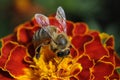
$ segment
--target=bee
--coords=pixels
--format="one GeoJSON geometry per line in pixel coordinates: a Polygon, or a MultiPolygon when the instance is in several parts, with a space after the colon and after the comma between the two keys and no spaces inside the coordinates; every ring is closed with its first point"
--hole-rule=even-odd
{"type": "Polygon", "coordinates": [[[35,52],[35,55],[38,60],[40,56],[40,50],[42,46],[46,45],[50,45],[50,49],[59,57],[63,57],[69,55],[70,51],[69,46],[70,48],[70,44],[67,34],[66,18],[65,13],[62,7],[58,7],[55,18],[56,18],[56,19],[61,26],[60,27],[58,26],[50,25],[48,17],[44,16],[46,15],[40,14],[35,14],[35,19],[40,27],[42,28],[38,30],[37,30],[33,36],[34,45],[35,43],[37,46],[35,50],[36,54],[35,52]]]}

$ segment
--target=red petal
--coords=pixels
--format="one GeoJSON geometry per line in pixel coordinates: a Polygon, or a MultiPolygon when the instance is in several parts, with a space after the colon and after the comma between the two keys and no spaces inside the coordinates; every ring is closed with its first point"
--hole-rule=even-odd
{"type": "Polygon", "coordinates": [[[35,19],[34,17],[31,21],[31,24],[34,26],[38,26],[38,24],[36,20],[35,19]]]}
{"type": "Polygon", "coordinates": [[[76,70],[75,68],[73,72],[70,73],[73,75],[75,75],[80,72],[80,68],[76,68],[76,70]]]}
{"type": "Polygon", "coordinates": [[[79,58],[77,62],[81,64],[84,69],[88,69],[92,67],[93,65],[93,61],[90,60],[88,56],[81,56],[83,57],[79,58]]]}
{"type": "Polygon", "coordinates": [[[10,56],[10,53],[13,48],[16,48],[14,47],[18,45],[17,44],[12,42],[8,42],[4,45],[3,46],[1,50],[3,51],[1,51],[0,62],[0,67],[3,68],[4,68],[9,56],[10,56]]]}
{"type": "Polygon", "coordinates": [[[112,35],[106,42],[106,46],[112,46],[110,47],[114,48],[114,39],[112,35]]]}
{"type": "Polygon", "coordinates": [[[34,33],[42,27],[36,26],[35,26],[31,29],[29,29],[33,32],[31,33],[34,33]]]}
{"type": "Polygon", "coordinates": [[[70,53],[73,58],[77,57],[77,53],[78,54],[74,48],[70,48],[70,53]]]}
{"type": "Polygon", "coordinates": [[[31,29],[27,28],[19,28],[17,32],[17,37],[19,42],[23,43],[27,43],[31,41],[33,36],[33,31],[32,33],[31,29]]]}
{"type": "Polygon", "coordinates": [[[114,66],[115,64],[115,59],[114,50],[112,48],[108,48],[109,54],[109,56],[108,57],[104,57],[101,61],[107,62],[111,62],[114,66]]]}
{"type": "Polygon", "coordinates": [[[74,33],[73,31],[74,35],[76,35],[85,34],[88,30],[88,28],[86,24],[84,23],[77,23],[75,24],[74,33]]]}
{"type": "Polygon", "coordinates": [[[91,76],[90,69],[93,65],[93,61],[90,60],[89,57],[85,56],[83,56],[76,62],[79,62],[81,65],[83,69],[82,70],[78,75],[77,78],[78,76],[79,80],[89,80],[91,76]]]}
{"type": "Polygon", "coordinates": [[[98,62],[98,64],[97,62],[93,68],[93,70],[94,80],[106,80],[105,77],[109,77],[113,72],[114,70],[114,66],[111,64],[102,62],[98,62]]]}
{"type": "Polygon", "coordinates": [[[16,46],[18,47],[14,48],[15,49],[11,51],[11,55],[9,60],[8,61],[6,65],[6,70],[10,72],[10,73],[16,77],[20,76],[24,74],[24,70],[27,66],[27,64],[25,64],[24,59],[25,56],[27,56],[26,52],[26,48],[22,46],[16,46]]]}
{"type": "Polygon", "coordinates": [[[12,35],[9,35],[1,39],[2,41],[3,46],[6,42],[12,41],[15,41],[16,43],[17,39],[15,34],[10,34],[12,35]]]}
{"type": "Polygon", "coordinates": [[[117,72],[116,69],[113,74],[112,73],[112,77],[111,75],[109,79],[112,80],[120,80],[120,76],[117,72]]]}
{"type": "Polygon", "coordinates": [[[85,46],[86,51],[86,55],[87,53],[91,59],[98,60],[102,58],[103,57],[108,56],[108,52],[107,51],[102,44],[99,36],[99,33],[95,32],[94,32],[90,35],[93,35],[93,40],[90,42],[85,46]]]}
{"type": "Polygon", "coordinates": [[[73,32],[72,34],[74,26],[72,22],[68,21],[67,22],[67,35],[69,36],[73,36],[73,32]]]}
{"type": "Polygon", "coordinates": [[[78,79],[81,80],[90,80],[91,74],[90,75],[90,70],[88,69],[83,69],[82,72],[80,72],[77,76],[78,79]]]}
{"type": "Polygon", "coordinates": [[[83,36],[78,35],[73,37],[71,42],[79,52],[80,55],[83,54],[84,50],[84,45],[88,42],[92,40],[92,37],[88,35],[85,35],[83,36]]]}

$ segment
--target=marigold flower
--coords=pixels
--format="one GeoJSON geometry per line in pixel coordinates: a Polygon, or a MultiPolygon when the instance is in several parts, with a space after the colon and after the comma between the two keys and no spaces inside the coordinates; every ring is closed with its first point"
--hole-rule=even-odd
{"type": "MultiPolygon", "coordinates": [[[[114,37],[105,33],[101,33],[97,31],[90,30],[87,25],[87,24],[80,22],[76,23],[69,21],[67,21],[67,35],[69,36],[69,40],[71,41],[72,46],[70,49],[70,56],[66,57],[61,61],[61,59],[55,56],[55,53],[54,53],[50,50],[48,46],[45,46],[41,48],[41,54],[39,59],[36,59],[36,57],[34,57],[35,53],[35,48],[32,41],[33,35],[40,28],[35,19],[33,18],[32,20],[23,24],[21,24],[16,28],[15,29],[13,33],[3,38],[1,38],[2,47],[0,49],[0,75],[0,79],[5,80],[118,80],[120,79],[120,75],[117,71],[118,68],[120,68],[120,58],[118,57],[114,48],[114,37]],[[60,60],[61,62],[59,63],[60,60]]],[[[57,20],[53,17],[49,17],[50,23],[52,25],[59,26],[57,20]]]]}

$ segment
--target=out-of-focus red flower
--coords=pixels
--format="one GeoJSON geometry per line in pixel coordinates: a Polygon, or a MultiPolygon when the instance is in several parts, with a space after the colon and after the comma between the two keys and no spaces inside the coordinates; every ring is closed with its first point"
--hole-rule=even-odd
{"type": "MultiPolygon", "coordinates": [[[[88,29],[88,26],[84,23],[78,22],[80,23],[76,23],[69,21],[67,21],[67,35],[68,35],[71,42],[72,47],[69,49],[71,49],[70,54],[71,57],[66,57],[58,64],[56,63],[60,60],[56,57],[54,57],[55,54],[46,46],[41,49],[41,55],[39,60],[34,57],[35,53],[35,49],[32,42],[33,34],[40,28],[34,19],[34,18],[30,21],[20,25],[16,28],[15,27],[14,33],[11,34],[1,39],[2,47],[1,46],[0,59],[0,79],[5,80],[112,80],[114,79],[119,80],[120,78],[120,74],[118,74],[117,69],[120,68],[120,58],[118,57],[114,48],[114,37],[105,33],[102,33],[88,29]]],[[[50,23],[52,25],[59,26],[57,20],[53,17],[49,17],[50,23]]]]}

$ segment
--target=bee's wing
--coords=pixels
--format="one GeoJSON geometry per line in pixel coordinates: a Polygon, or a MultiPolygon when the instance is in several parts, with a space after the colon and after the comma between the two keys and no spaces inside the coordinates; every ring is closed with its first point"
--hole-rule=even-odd
{"type": "Polygon", "coordinates": [[[49,25],[49,21],[48,17],[44,16],[46,15],[40,14],[35,14],[35,19],[37,22],[41,27],[45,27],[49,25]]]}
{"type": "Polygon", "coordinates": [[[65,32],[66,34],[67,30],[66,23],[66,18],[65,13],[62,7],[58,7],[56,14],[56,16],[55,16],[58,21],[61,25],[59,28],[60,30],[65,32]]]}
{"type": "Polygon", "coordinates": [[[51,38],[53,38],[53,32],[48,28],[44,28],[46,27],[50,27],[48,16],[47,18],[45,15],[41,14],[35,14],[35,19],[40,26],[41,27],[48,33],[51,38]]]}

